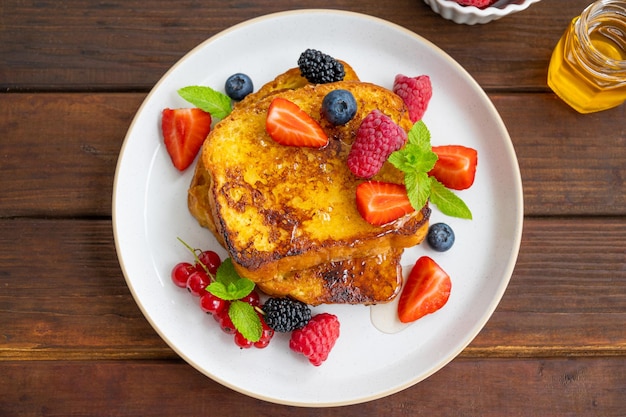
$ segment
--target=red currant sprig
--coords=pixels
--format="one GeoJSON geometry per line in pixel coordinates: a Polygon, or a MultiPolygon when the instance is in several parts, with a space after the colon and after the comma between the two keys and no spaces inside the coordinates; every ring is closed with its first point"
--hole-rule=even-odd
{"type": "Polygon", "coordinates": [[[187,288],[190,293],[200,299],[200,308],[205,312],[213,316],[224,332],[234,335],[235,344],[242,348],[265,348],[273,337],[274,331],[265,323],[260,305],[260,296],[254,289],[254,283],[238,275],[229,259],[223,264],[218,254],[214,251],[195,249],[179,238],[177,239],[193,254],[195,261],[193,265],[188,262],[180,262],[171,270],[171,278],[175,285],[182,288],[187,288]]]}

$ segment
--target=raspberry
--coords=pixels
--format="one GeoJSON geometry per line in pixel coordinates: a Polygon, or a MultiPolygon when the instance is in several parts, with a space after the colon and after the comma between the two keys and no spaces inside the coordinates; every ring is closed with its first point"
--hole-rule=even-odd
{"type": "Polygon", "coordinates": [[[393,92],[402,98],[409,110],[410,119],[414,123],[421,120],[427,108],[432,95],[432,87],[430,79],[427,75],[423,75],[413,78],[398,74],[395,78],[393,88],[393,92]]]}
{"type": "Polygon", "coordinates": [[[474,6],[480,8],[488,7],[489,6],[495,2],[495,0],[455,0],[457,3],[463,6],[474,6]]]}
{"type": "Polygon", "coordinates": [[[302,75],[310,82],[315,84],[332,83],[330,82],[342,81],[345,75],[344,65],[332,57],[317,50],[313,49],[308,49],[299,56],[298,65],[302,75]]]}
{"type": "Polygon", "coordinates": [[[306,326],[293,332],[289,343],[290,349],[297,353],[300,353],[309,359],[310,363],[315,366],[319,366],[326,360],[336,341],[340,333],[340,325],[336,316],[328,313],[322,313],[313,317],[306,326]]]}
{"type": "Polygon", "coordinates": [[[305,303],[287,298],[270,298],[265,303],[262,309],[265,314],[264,319],[268,326],[272,329],[279,332],[289,332],[303,327],[308,323],[311,318],[311,313],[310,309],[305,303]]]}
{"type": "Polygon", "coordinates": [[[403,147],[407,139],[407,135],[405,131],[392,121],[393,120],[378,110],[372,110],[362,121],[347,159],[347,163],[351,172],[358,177],[363,178],[370,178],[378,172],[391,153],[403,147]]]}

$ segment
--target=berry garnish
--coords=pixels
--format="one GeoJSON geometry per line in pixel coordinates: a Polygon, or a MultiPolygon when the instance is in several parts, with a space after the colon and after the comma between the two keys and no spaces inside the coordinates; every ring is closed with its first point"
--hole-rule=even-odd
{"type": "Polygon", "coordinates": [[[181,288],[186,288],[188,279],[191,274],[196,271],[196,267],[188,262],[180,262],[174,266],[171,272],[171,278],[173,283],[177,286],[181,288]]]}
{"type": "Polygon", "coordinates": [[[447,302],[449,298],[451,289],[451,281],[449,275],[434,261],[430,257],[424,256],[419,258],[412,269],[402,290],[398,305],[398,316],[401,322],[406,323],[412,322],[443,307],[447,302]]]}
{"type": "Polygon", "coordinates": [[[355,116],[357,109],[357,103],[353,95],[350,91],[342,89],[338,89],[332,91],[325,96],[322,102],[322,114],[330,123],[336,126],[343,125],[350,121],[355,116]]]}
{"type": "Polygon", "coordinates": [[[165,146],[175,167],[180,171],[183,171],[191,165],[200,149],[211,128],[211,115],[203,110],[196,108],[190,108],[186,109],[163,109],[161,124],[165,146]]]}
{"type": "Polygon", "coordinates": [[[195,264],[196,268],[203,270],[213,276],[217,273],[217,270],[221,263],[221,259],[219,255],[215,252],[211,250],[206,250],[208,251],[203,251],[198,254],[197,257],[198,258],[195,264]]]}
{"type": "Polygon", "coordinates": [[[255,291],[251,291],[248,295],[238,300],[249,304],[254,307],[259,306],[260,304],[260,298],[259,294],[255,291]]]}
{"type": "Polygon", "coordinates": [[[319,124],[305,112],[294,103],[281,97],[274,99],[271,103],[268,110],[266,121],[266,130],[273,140],[280,144],[290,146],[317,147],[324,147],[328,142],[328,137],[319,124]]]}
{"type": "Polygon", "coordinates": [[[433,152],[437,153],[438,159],[433,168],[429,173],[436,178],[445,186],[452,189],[459,190],[467,189],[473,185],[477,166],[477,152],[475,149],[459,145],[448,145],[444,146],[436,146],[432,147],[433,152]]]}
{"type": "Polygon", "coordinates": [[[248,75],[241,73],[237,73],[232,75],[226,80],[225,85],[225,92],[232,100],[239,101],[246,97],[249,94],[254,90],[252,79],[248,75]]]}
{"type": "Polygon", "coordinates": [[[332,57],[317,50],[313,49],[306,49],[300,56],[298,60],[298,65],[300,69],[302,76],[306,78],[309,82],[316,84],[320,84],[341,81],[345,78],[345,72],[343,64],[332,57]]]}
{"type": "Polygon", "coordinates": [[[494,0],[455,0],[457,3],[463,6],[474,6],[478,8],[483,8],[487,7],[491,5],[496,1],[494,0]]]}
{"type": "Polygon", "coordinates": [[[247,349],[252,347],[254,343],[243,336],[243,334],[238,331],[236,331],[234,337],[234,341],[236,345],[243,349],[247,349]]]}
{"type": "Polygon", "coordinates": [[[237,330],[234,325],[232,320],[229,315],[227,308],[218,314],[213,316],[218,323],[223,332],[229,334],[234,334],[237,330]]]}
{"type": "Polygon", "coordinates": [[[259,316],[261,321],[262,327],[262,331],[261,338],[256,342],[254,344],[255,347],[261,349],[267,347],[274,335],[274,330],[269,327],[262,316],[259,316]]]}
{"type": "Polygon", "coordinates": [[[289,332],[304,327],[311,318],[311,311],[308,305],[299,301],[287,297],[283,298],[269,298],[264,304],[262,308],[265,315],[265,321],[269,327],[278,332],[289,332]]]}
{"type": "Polygon", "coordinates": [[[409,117],[413,123],[420,121],[426,111],[432,95],[432,86],[430,79],[427,75],[423,75],[415,77],[409,77],[398,73],[394,80],[393,92],[402,98],[409,111],[409,117]]]}
{"type": "Polygon", "coordinates": [[[191,294],[195,296],[199,297],[205,293],[208,285],[210,284],[211,280],[206,272],[197,270],[190,275],[187,282],[186,287],[191,294]]]}
{"type": "Polygon", "coordinates": [[[301,353],[308,358],[309,362],[315,366],[321,365],[327,358],[340,334],[340,324],[336,316],[328,313],[321,313],[311,318],[311,319],[305,327],[295,330],[292,334],[289,343],[290,349],[297,353],[301,353]]]}
{"type": "Polygon", "coordinates": [[[357,131],[355,140],[351,148],[347,159],[347,163],[350,170],[354,175],[360,178],[369,178],[377,174],[390,154],[402,148],[406,142],[407,138],[406,132],[400,127],[389,117],[378,110],[373,110],[363,119],[357,131]]]}
{"type": "Polygon", "coordinates": [[[406,191],[412,206],[417,210],[421,209],[428,201],[437,206],[440,211],[447,215],[471,220],[472,215],[470,210],[460,198],[429,174],[437,161],[438,157],[431,147],[430,138],[430,133],[423,121],[417,121],[408,134],[408,141],[404,148],[392,153],[388,159],[395,167],[404,172],[406,191]]]}
{"type": "Polygon", "coordinates": [[[365,221],[373,225],[378,226],[389,223],[415,210],[410,202],[404,185],[398,184],[375,181],[367,181],[358,185],[356,189],[356,201],[357,209],[365,221]]]}
{"type": "Polygon", "coordinates": [[[181,239],[177,239],[193,254],[195,261],[194,271],[189,276],[186,286],[191,294],[200,297],[200,306],[202,310],[213,315],[224,332],[231,333],[239,332],[246,339],[252,343],[259,342],[263,336],[263,330],[262,321],[255,309],[260,303],[259,295],[254,291],[255,283],[239,276],[234,268],[231,258],[227,258],[222,262],[218,254],[212,251],[203,251],[193,248],[181,239]],[[211,272],[215,268],[215,273],[211,272]]]}
{"type": "Polygon", "coordinates": [[[437,223],[430,226],[427,235],[426,239],[430,247],[436,251],[440,252],[444,252],[450,249],[453,245],[455,240],[455,236],[453,231],[451,227],[444,223],[437,223]]]}
{"type": "Polygon", "coordinates": [[[230,303],[227,301],[222,299],[207,291],[205,291],[200,298],[200,306],[203,311],[210,314],[215,315],[221,314],[223,311],[228,309],[230,303]]]}

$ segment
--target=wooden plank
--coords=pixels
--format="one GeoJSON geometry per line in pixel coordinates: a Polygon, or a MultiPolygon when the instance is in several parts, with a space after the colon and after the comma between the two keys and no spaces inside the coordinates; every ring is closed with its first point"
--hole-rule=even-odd
{"type": "Polygon", "coordinates": [[[525,213],[531,215],[624,215],[626,208],[626,124],[626,105],[602,112],[584,115],[578,114],[553,95],[498,95],[490,95],[508,129],[518,157],[524,189],[525,213]]]}
{"type": "Polygon", "coordinates": [[[44,415],[85,416],[113,415],[118,416],[191,416],[211,415],[277,417],[298,415],[324,417],[340,415],[379,416],[397,417],[411,415],[502,417],[504,409],[507,416],[545,416],[578,417],[591,416],[622,417],[626,401],[626,358],[596,358],[521,360],[455,360],[425,381],[389,397],[357,405],[322,409],[297,409],[291,406],[272,404],[236,393],[218,384],[181,362],[124,361],[83,362],[0,362],[0,414],[5,417],[32,417],[44,415]]]}
{"type": "MultiPolygon", "coordinates": [[[[75,0],[55,2],[4,0],[0,6],[0,56],[4,57],[0,72],[0,91],[51,90],[148,90],[182,56],[206,39],[242,21],[268,13],[298,8],[337,8],[336,1],[319,0],[314,3],[295,5],[289,1],[233,3],[216,1],[200,2],[190,0],[177,2],[174,8],[170,1],[111,1],[104,3],[75,0]]],[[[342,8],[379,17],[408,28],[429,40],[447,52],[476,77],[480,84],[489,89],[505,89],[546,90],[545,74],[551,51],[569,22],[588,4],[588,0],[551,0],[550,4],[535,4],[528,10],[486,25],[459,25],[437,16],[423,1],[401,0],[391,8],[382,1],[364,0],[352,5],[343,3],[342,8]]]]}
{"type": "MultiPolygon", "coordinates": [[[[137,109],[145,97],[144,93],[80,94],[52,94],[0,94],[0,107],[8,110],[0,114],[0,129],[9,140],[0,141],[0,194],[2,198],[0,217],[25,216],[110,216],[113,178],[118,155],[127,130],[137,109]],[[28,123],[17,123],[24,115],[29,115],[28,123]]],[[[518,156],[525,194],[525,214],[533,215],[624,215],[626,211],[626,127],[626,106],[604,112],[583,116],[574,112],[550,94],[491,94],[491,98],[507,126],[518,156]]]]}
{"type": "Polygon", "coordinates": [[[144,94],[30,94],[0,94],[0,108],[6,109],[0,117],[0,128],[6,133],[5,140],[0,141],[0,153],[2,160],[0,167],[0,193],[2,200],[0,207],[0,217],[30,215],[74,216],[78,215],[111,216],[111,197],[116,163],[126,132],[137,109],[144,98],[144,94]]]}
{"type": "MultiPolygon", "coordinates": [[[[6,219],[0,221],[0,289],[0,330],[0,360],[126,358],[130,357],[167,358],[176,357],[145,320],[131,296],[119,267],[114,247],[110,220],[56,220],[6,219]]],[[[507,292],[495,313],[484,329],[463,354],[468,357],[567,356],[623,356],[626,352],[626,334],[623,329],[626,318],[626,219],[527,219],[519,260],[507,292]],[[606,230],[601,236],[598,229],[606,230]]]]}

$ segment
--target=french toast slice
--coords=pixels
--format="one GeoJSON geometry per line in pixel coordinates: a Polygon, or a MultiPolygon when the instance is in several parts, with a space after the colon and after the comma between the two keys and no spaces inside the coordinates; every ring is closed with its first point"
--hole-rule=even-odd
{"type": "Polygon", "coordinates": [[[400,291],[402,280],[402,271],[400,260],[404,249],[391,249],[377,255],[364,258],[354,258],[346,260],[326,263],[307,269],[276,276],[272,280],[260,282],[257,285],[263,292],[271,296],[289,296],[310,305],[329,304],[375,304],[388,302],[395,298],[400,291]]]}
{"type": "MultiPolygon", "coordinates": [[[[272,279],[257,282],[258,287],[265,293],[271,296],[289,296],[310,305],[329,304],[376,304],[391,301],[400,291],[402,280],[402,271],[400,261],[404,249],[393,248],[369,257],[354,258],[326,263],[299,270],[276,274],[272,279]]],[[[208,199],[210,186],[209,174],[200,160],[189,191],[189,207],[201,226],[205,227],[212,231],[220,244],[224,247],[224,238],[217,231],[208,199]]],[[[428,218],[428,208],[424,207],[425,218],[428,218]]],[[[423,227],[420,232],[425,233],[427,227],[423,227]]]]}
{"type": "MultiPolygon", "coordinates": [[[[427,207],[382,227],[371,226],[363,220],[356,209],[355,196],[356,185],[361,182],[350,173],[345,161],[360,121],[375,107],[387,114],[407,131],[411,126],[406,108],[400,98],[388,90],[370,83],[344,81],[314,86],[308,85],[291,90],[278,89],[257,100],[235,108],[232,113],[218,124],[207,138],[189,194],[189,208],[202,225],[211,229],[228,252],[240,274],[262,285],[267,281],[266,290],[271,293],[270,285],[279,286],[278,276],[296,278],[298,273],[318,274],[311,269],[335,262],[374,257],[392,250],[417,245],[426,234],[429,211],[427,207]],[[321,149],[287,147],[276,143],[265,133],[265,116],[271,100],[278,95],[294,102],[320,123],[330,138],[329,144],[321,149]],[[343,126],[332,126],[320,116],[321,101],[328,92],[338,88],[350,89],[358,102],[358,110],[355,119],[343,126]]],[[[388,163],[374,179],[398,183],[403,182],[403,174],[388,163]]]]}

